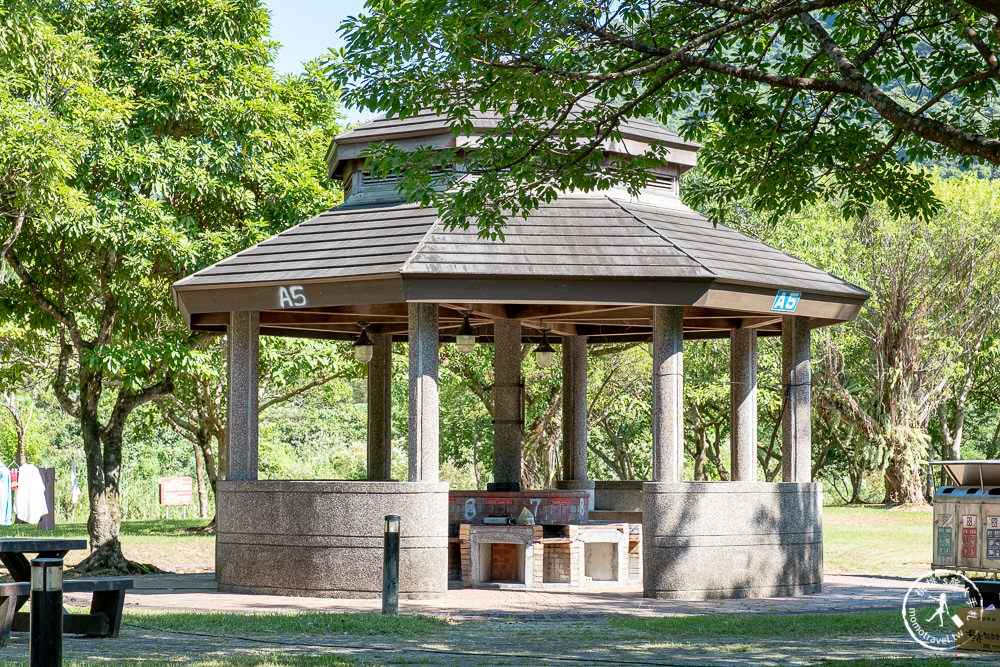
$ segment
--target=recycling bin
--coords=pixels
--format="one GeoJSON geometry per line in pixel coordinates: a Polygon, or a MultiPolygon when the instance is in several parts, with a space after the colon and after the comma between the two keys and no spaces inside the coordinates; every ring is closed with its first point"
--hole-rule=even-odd
{"type": "Polygon", "coordinates": [[[982,571],[1000,572],[1000,487],[986,487],[981,507],[981,525],[983,533],[981,540],[982,550],[982,571]]]}
{"type": "Polygon", "coordinates": [[[956,495],[957,545],[958,549],[957,564],[960,569],[978,570],[982,569],[982,506],[985,495],[983,489],[975,487],[958,487],[956,495]]]}
{"type": "Polygon", "coordinates": [[[931,461],[931,465],[940,465],[952,483],[939,487],[934,494],[933,517],[933,548],[932,567],[952,568],[974,572],[987,572],[1000,573],[1000,460],[931,461]]]}
{"type": "Polygon", "coordinates": [[[937,489],[934,499],[933,512],[933,549],[932,568],[954,568],[957,564],[956,533],[956,502],[958,487],[952,486],[942,486],[937,489]]]}

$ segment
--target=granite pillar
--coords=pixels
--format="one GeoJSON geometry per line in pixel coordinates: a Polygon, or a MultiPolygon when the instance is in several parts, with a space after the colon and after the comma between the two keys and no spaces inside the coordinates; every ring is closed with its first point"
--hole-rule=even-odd
{"type": "Polygon", "coordinates": [[[391,334],[376,334],[371,336],[373,347],[373,354],[368,366],[367,388],[368,392],[367,480],[391,480],[391,437],[392,339],[391,334]]]}
{"type": "Polygon", "coordinates": [[[500,319],[494,322],[494,483],[500,485],[520,485],[523,429],[522,411],[521,348],[521,325],[518,320],[500,319]]]}
{"type": "Polygon", "coordinates": [[[564,336],[562,340],[563,382],[562,410],[563,480],[588,480],[587,461],[587,351],[586,336],[564,336]]]}
{"type": "Polygon", "coordinates": [[[782,323],[782,384],[783,398],[782,421],[782,482],[811,482],[811,416],[810,321],[808,317],[794,316],[784,316],[782,323]]]}
{"type": "Polygon", "coordinates": [[[409,303],[409,413],[408,438],[409,482],[437,482],[439,478],[439,409],[438,386],[438,305],[434,303],[409,303]]]}
{"type": "Polygon", "coordinates": [[[684,431],[683,394],[683,308],[671,306],[655,306],[653,318],[653,343],[652,478],[656,482],[678,482],[682,480],[684,431]]]}
{"type": "Polygon", "coordinates": [[[258,476],[258,398],[259,328],[260,314],[255,311],[230,312],[230,321],[227,331],[227,442],[225,462],[225,472],[227,480],[256,480],[258,476]]]}
{"type": "Polygon", "coordinates": [[[757,375],[758,351],[757,330],[744,328],[732,330],[731,338],[731,481],[757,481],[757,375]]]}
{"type": "Polygon", "coordinates": [[[556,482],[557,489],[586,491],[589,495],[589,509],[594,510],[594,482],[588,479],[587,414],[588,403],[587,390],[587,341],[585,336],[562,336],[562,361],[563,385],[562,408],[562,478],[556,482]]]}

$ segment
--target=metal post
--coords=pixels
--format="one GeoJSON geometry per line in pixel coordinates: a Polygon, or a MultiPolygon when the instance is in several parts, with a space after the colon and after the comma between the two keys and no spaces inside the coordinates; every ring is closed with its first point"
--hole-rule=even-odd
{"type": "Polygon", "coordinates": [[[31,667],[49,667],[62,665],[63,606],[62,602],[63,582],[63,560],[59,558],[37,558],[31,561],[29,658],[31,667]]]}
{"type": "Polygon", "coordinates": [[[384,542],[383,577],[382,610],[383,615],[398,615],[399,548],[400,544],[400,526],[401,520],[398,515],[385,515],[384,542]]]}

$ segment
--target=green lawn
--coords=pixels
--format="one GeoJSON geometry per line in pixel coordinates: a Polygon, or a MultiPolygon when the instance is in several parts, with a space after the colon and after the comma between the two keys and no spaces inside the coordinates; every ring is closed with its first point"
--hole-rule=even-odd
{"type": "MultiPolygon", "coordinates": [[[[131,538],[156,539],[170,540],[180,538],[203,539],[214,539],[214,535],[195,530],[206,526],[209,522],[203,519],[161,520],[123,521],[121,528],[123,543],[131,538]]],[[[87,527],[86,522],[57,524],[53,531],[38,531],[34,524],[17,524],[6,526],[0,526],[0,537],[42,537],[87,539],[87,527]]]]}
{"type": "Polygon", "coordinates": [[[824,565],[826,574],[863,574],[914,578],[930,570],[932,550],[932,513],[930,509],[918,510],[887,509],[877,506],[861,507],[825,507],[824,512],[824,565]]]}
{"type": "Polygon", "coordinates": [[[421,615],[386,616],[378,613],[337,614],[317,612],[240,614],[228,613],[183,613],[140,610],[129,610],[123,614],[123,623],[171,632],[190,632],[226,635],[284,636],[305,635],[342,635],[365,636],[388,635],[401,638],[425,637],[437,632],[445,631],[451,624],[445,619],[421,615]]]}
{"type": "Polygon", "coordinates": [[[608,620],[608,625],[612,628],[628,629],[642,635],[657,636],[671,635],[689,637],[736,637],[747,639],[778,637],[862,637],[898,634],[902,628],[901,618],[898,610],[838,614],[734,615],[688,616],[680,617],[644,617],[626,616],[614,617],[608,620]]]}
{"type": "MultiPolygon", "coordinates": [[[[148,660],[102,661],[98,664],[109,667],[133,667],[137,664],[147,667],[175,667],[179,664],[193,667],[309,667],[331,665],[363,665],[388,664],[384,662],[367,662],[347,657],[337,656],[268,655],[246,655],[215,659],[186,661],[180,664],[177,660],[148,660]]],[[[62,662],[67,667],[92,667],[95,663],[89,659],[84,661],[71,660],[62,662]]]]}

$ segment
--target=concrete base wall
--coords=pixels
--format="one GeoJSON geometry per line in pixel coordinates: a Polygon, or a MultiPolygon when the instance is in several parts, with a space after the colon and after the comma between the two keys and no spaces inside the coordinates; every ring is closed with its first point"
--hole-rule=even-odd
{"type": "Polygon", "coordinates": [[[627,481],[594,481],[594,509],[601,511],[630,512],[639,512],[642,508],[642,491],[644,482],[635,480],[627,481]]]}
{"type": "Polygon", "coordinates": [[[822,538],[822,486],[818,483],[706,482],[644,483],[643,490],[643,596],[679,599],[695,599],[788,596],[821,592],[823,563],[822,538]]]}
{"type": "Polygon", "coordinates": [[[417,483],[361,481],[271,481],[220,481],[217,496],[216,576],[220,591],[345,598],[380,598],[382,587],[384,516],[393,513],[401,517],[399,594],[403,599],[442,598],[447,590],[448,534],[448,485],[444,483],[417,483]]]}

